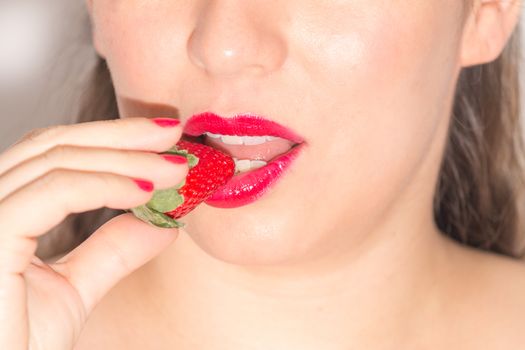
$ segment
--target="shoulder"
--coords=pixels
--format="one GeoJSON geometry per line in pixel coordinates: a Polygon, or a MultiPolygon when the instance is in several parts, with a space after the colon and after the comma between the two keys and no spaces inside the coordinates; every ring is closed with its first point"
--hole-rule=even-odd
{"type": "Polygon", "coordinates": [[[479,272],[480,290],[479,294],[480,298],[486,305],[490,305],[489,309],[494,315],[493,321],[500,320],[503,324],[507,319],[507,325],[509,330],[514,328],[513,325],[519,325],[521,329],[521,335],[524,336],[525,326],[525,262],[520,260],[485,252],[479,260],[479,272]]]}
{"type": "Polygon", "coordinates": [[[449,310],[453,316],[451,317],[458,326],[458,336],[467,338],[467,342],[473,344],[473,348],[494,349],[514,349],[525,347],[525,261],[462,246],[457,249],[461,252],[459,258],[454,260],[459,262],[456,270],[452,270],[454,286],[452,289],[458,302],[449,310]]]}
{"type": "MultiPolygon", "coordinates": [[[[469,271],[474,279],[478,281],[480,290],[478,294],[490,301],[492,305],[499,306],[501,310],[505,310],[505,306],[512,306],[508,311],[514,310],[520,306],[525,307],[525,261],[489,252],[471,249],[470,254],[471,260],[469,271]]],[[[525,312],[522,316],[522,320],[525,321],[525,312]]]]}

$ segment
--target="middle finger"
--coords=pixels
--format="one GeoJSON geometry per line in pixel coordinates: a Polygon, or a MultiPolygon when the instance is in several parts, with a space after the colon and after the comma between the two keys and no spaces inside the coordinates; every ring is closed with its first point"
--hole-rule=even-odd
{"type": "Polygon", "coordinates": [[[153,182],[156,188],[161,189],[173,186],[173,178],[182,178],[188,171],[186,158],[174,155],[161,155],[150,152],[101,148],[82,147],[69,145],[58,145],[35,157],[28,159],[12,168],[0,176],[0,200],[20,187],[55,169],[64,169],[93,171],[117,174],[135,178],[147,179],[153,182]]]}

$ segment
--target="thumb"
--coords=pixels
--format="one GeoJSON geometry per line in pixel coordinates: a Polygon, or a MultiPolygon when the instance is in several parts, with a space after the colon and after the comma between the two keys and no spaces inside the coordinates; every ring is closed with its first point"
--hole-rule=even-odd
{"type": "Polygon", "coordinates": [[[132,213],[126,213],[113,218],[107,222],[89,237],[85,242],[51,266],[65,277],[78,292],[88,314],[106,293],[123,278],[153,258],[174,241],[178,235],[178,228],[160,228],[139,220],[132,213]]]}

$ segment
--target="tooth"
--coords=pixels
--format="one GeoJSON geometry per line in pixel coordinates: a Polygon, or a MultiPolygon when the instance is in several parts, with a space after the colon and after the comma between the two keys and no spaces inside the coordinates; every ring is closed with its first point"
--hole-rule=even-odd
{"type": "Polygon", "coordinates": [[[250,166],[253,170],[254,169],[260,168],[267,165],[267,163],[266,161],[258,160],[251,160],[250,162],[250,166]]]}
{"type": "Polygon", "coordinates": [[[242,140],[245,145],[256,145],[261,144],[266,142],[266,137],[264,136],[244,136],[243,135],[242,140]]]}
{"type": "Polygon", "coordinates": [[[215,138],[219,138],[222,136],[219,134],[215,134],[210,132],[206,132],[205,134],[210,137],[215,138]]]}
{"type": "Polygon", "coordinates": [[[251,165],[251,161],[248,159],[240,159],[242,160],[237,160],[235,163],[236,166],[235,171],[241,172],[249,170],[251,165]]]}
{"type": "Polygon", "coordinates": [[[266,140],[268,141],[272,141],[278,139],[278,137],[270,136],[266,136],[266,140]]]}
{"type": "Polygon", "coordinates": [[[243,143],[242,137],[231,135],[222,135],[221,137],[221,141],[226,144],[235,145],[242,145],[243,143]]]}

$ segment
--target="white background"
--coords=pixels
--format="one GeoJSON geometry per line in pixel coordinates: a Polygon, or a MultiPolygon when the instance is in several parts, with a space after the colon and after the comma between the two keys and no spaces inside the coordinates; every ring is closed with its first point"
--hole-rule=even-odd
{"type": "MultiPolygon", "coordinates": [[[[16,141],[26,132],[32,129],[51,125],[72,123],[76,118],[78,102],[90,72],[94,65],[95,54],[91,44],[89,22],[84,6],[84,0],[0,0],[0,152],[16,141]]],[[[522,74],[524,83],[522,93],[525,102],[525,74],[522,74]]],[[[522,60],[525,72],[525,60],[522,60]]]]}

